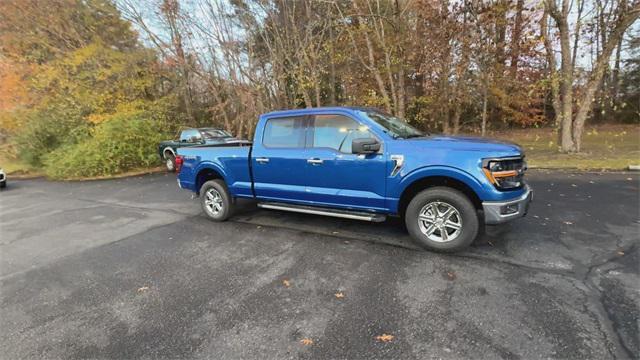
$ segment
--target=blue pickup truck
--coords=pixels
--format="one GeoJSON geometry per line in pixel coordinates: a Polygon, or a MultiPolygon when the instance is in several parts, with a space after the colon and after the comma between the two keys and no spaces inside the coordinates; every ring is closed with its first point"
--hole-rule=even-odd
{"type": "Polygon", "coordinates": [[[348,107],[334,107],[279,111],[260,115],[253,142],[209,146],[205,145],[178,149],[177,166],[179,170],[178,183],[181,188],[191,190],[199,196],[204,213],[213,221],[224,221],[232,215],[237,197],[255,199],[262,208],[379,222],[390,216],[403,216],[409,234],[423,247],[438,251],[458,251],[472,243],[485,224],[499,224],[525,216],[533,192],[523,180],[526,165],[522,149],[515,144],[479,138],[428,135],[412,127],[402,120],[372,108],[348,107]]]}

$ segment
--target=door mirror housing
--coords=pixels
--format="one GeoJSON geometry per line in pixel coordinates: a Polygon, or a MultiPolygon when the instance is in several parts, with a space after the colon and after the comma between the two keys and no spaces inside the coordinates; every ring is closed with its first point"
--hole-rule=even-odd
{"type": "Polygon", "coordinates": [[[374,138],[361,138],[357,139],[352,139],[352,154],[369,154],[378,152],[381,148],[381,144],[374,138]]]}

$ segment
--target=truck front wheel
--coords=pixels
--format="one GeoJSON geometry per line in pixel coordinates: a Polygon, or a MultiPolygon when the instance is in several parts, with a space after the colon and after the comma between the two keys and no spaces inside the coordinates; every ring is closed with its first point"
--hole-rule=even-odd
{"type": "Polygon", "coordinates": [[[446,187],[434,187],[419,192],[410,202],[405,213],[405,220],[406,226],[413,239],[423,247],[432,250],[447,252],[453,252],[466,248],[474,241],[479,231],[479,220],[477,212],[472,202],[462,193],[454,189],[446,187]]]}
{"type": "Polygon", "coordinates": [[[228,219],[232,215],[233,206],[231,197],[224,182],[218,179],[208,181],[203,184],[200,190],[201,205],[205,213],[211,220],[220,222],[228,219]]]}

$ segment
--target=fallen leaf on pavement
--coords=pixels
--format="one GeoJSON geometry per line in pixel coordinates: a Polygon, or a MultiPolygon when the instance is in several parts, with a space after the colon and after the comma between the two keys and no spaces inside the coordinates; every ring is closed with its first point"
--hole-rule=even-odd
{"type": "Polygon", "coordinates": [[[455,280],[456,278],[456,274],[454,272],[450,271],[448,272],[447,273],[447,278],[450,280],[455,280]]]}
{"type": "Polygon", "coordinates": [[[290,281],[286,279],[282,281],[283,285],[288,288],[289,287],[291,286],[290,281]]]}
{"type": "Polygon", "coordinates": [[[309,338],[305,338],[300,341],[301,343],[302,344],[306,346],[311,345],[313,344],[313,340],[309,338]]]}
{"type": "Polygon", "coordinates": [[[142,293],[140,292],[144,292],[150,289],[149,288],[148,286],[144,286],[139,288],[138,287],[137,292],[142,293]]]}
{"type": "Polygon", "coordinates": [[[387,334],[381,334],[383,335],[376,336],[375,339],[382,342],[389,342],[393,340],[395,336],[387,334]]]}
{"type": "Polygon", "coordinates": [[[344,296],[344,293],[340,292],[336,293],[333,295],[337,298],[344,298],[345,294],[344,296]]]}

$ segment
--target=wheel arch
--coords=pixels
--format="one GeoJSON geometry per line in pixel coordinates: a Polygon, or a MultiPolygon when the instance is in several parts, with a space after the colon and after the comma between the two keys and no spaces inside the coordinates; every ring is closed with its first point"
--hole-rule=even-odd
{"type": "Polygon", "coordinates": [[[176,157],[176,153],[175,152],[171,147],[168,147],[163,150],[163,156],[165,160],[167,157],[167,153],[169,153],[175,157],[176,157]]]}
{"type": "Polygon", "coordinates": [[[420,192],[428,188],[441,186],[455,189],[461,192],[468,197],[477,210],[482,210],[482,201],[474,189],[465,182],[457,178],[446,175],[430,175],[414,179],[402,192],[398,204],[398,213],[403,217],[409,203],[414,196],[420,192]]]}
{"type": "Polygon", "coordinates": [[[195,191],[199,196],[200,189],[205,182],[212,180],[219,179],[225,182],[226,186],[226,180],[223,172],[216,168],[212,166],[207,166],[199,169],[195,178],[195,191]]]}

